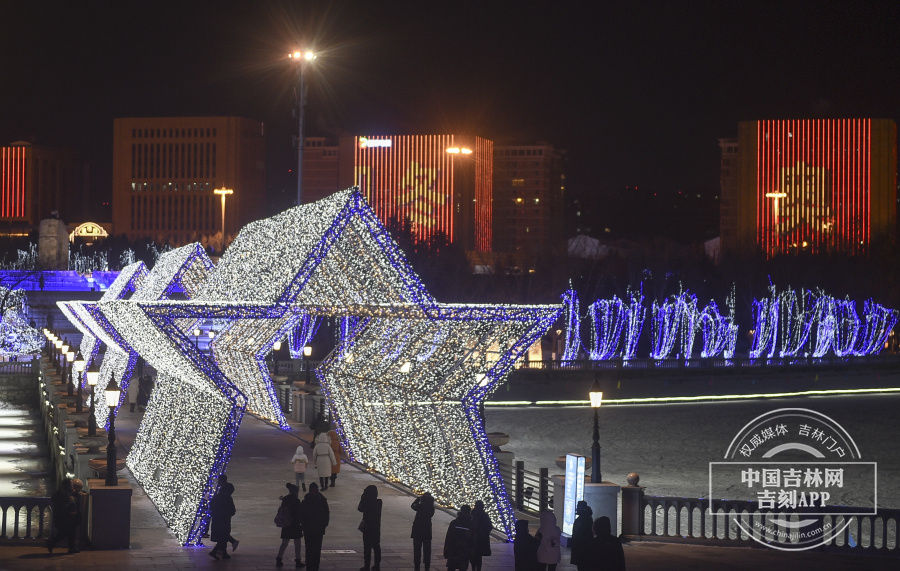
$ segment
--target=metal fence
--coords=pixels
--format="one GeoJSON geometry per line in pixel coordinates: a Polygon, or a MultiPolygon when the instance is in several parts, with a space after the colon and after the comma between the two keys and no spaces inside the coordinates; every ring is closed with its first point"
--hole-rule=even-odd
{"type": "Polygon", "coordinates": [[[513,501],[515,509],[531,515],[539,515],[541,511],[552,509],[552,498],[549,493],[550,487],[550,480],[547,468],[540,468],[538,473],[532,472],[525,469],[524,461],[516,461],[514,465],[499,462],[500,473],[507,487],[508,494],[513,501]]]}
{"type": "Polygon", "coordinates": [[[31,359],[31,356],[23,356],[23,359],[27,359],[29,360],[17,361],[10,361],[0,362],[0,375],[30,375],[33,371],[31,359]]]}
{"type": "MultiPolygon", "coordinates": [[[[643,496],[641,503],[642,535],[664,538],[671,541],[706,543],[738,543],[749,544],[754,541],[753,536],[760,540],[773,540],[772,524],[776,514],[759,510],[757,502],[745,501],[718,500],[714,502],[715,513],[709,513],[709,499],[660,496],[643,496]]],[[[897,529],[900,522],[900,510],[888,509],[879,509],[876,515],[819,515],[823,526],[840,530],[824,543],[824,548],[854,553],[874,553],[895,556],[899,556],[897,529]]],[[[826,509],[831,513],[859,513],[867,510],[862,508],[833,506],[826,509]]],[[[794,544],[800,540],[793,538],[794,544]]]]}
{"type": "Polygon", "coordinates": [[[663,369],[758,368],[763,367],[772,368],[824,367],[857,366],[861,364],[900,364],[900,355],[883,355],[839,357],[831,356],[818,358],[808,357],[762,358],[754,359],[739,357],[728,359],[723,358],[661,359],[635,359],[624,361],[620,358],[605,360],[580,359],[576,360],[560,360],[524,361],[519,367],[527,369],[570,370],[663,369]]]}

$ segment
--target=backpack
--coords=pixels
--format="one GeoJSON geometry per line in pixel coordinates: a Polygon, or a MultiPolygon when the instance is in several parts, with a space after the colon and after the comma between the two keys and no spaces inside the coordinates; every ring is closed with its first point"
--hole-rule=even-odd
{"type": "Polygon", "coordinates": [[[274,519],[274,524],[278,527],[282,528],[285,527],[289,527],[292,523],[293,519],[289,508],[287,504],[283,503],[280,506],[274,519]]]}

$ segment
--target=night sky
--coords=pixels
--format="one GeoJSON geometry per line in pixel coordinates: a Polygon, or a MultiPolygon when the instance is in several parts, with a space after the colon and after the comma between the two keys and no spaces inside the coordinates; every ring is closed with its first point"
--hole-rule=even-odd
{"type": "Polygon", "coordinates": [[[666,192],[718,189],[718,137],[735,136],[739,120],[778,117],[866,116],[900,117],[900,2],[683,2],[610,4],[605,2],[209,2],[53,2],[0,0],[0,144],[20,139],[79,148],[94,168],[96,192],[108,195],[111,175],[112,119],[121,116],[188,115],[242,115],[265,121],[268,135],[268,184],[273,197],[291,183],[292,91],[296,78],[284,56],[299,43],[322,51],[311,85],[307,135],[337,136],[343,133],[478,132],[501,142],[547,141],[568,150],[570,191],[594,195],[633,184],[666,192]]]}

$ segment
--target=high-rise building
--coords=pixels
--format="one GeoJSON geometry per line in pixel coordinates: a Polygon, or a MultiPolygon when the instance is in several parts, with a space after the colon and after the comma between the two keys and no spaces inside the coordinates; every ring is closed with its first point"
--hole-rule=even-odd
{"type": "Polygon", "coordinates": [[[338,145],[330,142],[325,137],[305,137],[304,142],[302,180],[303,202],[313,202],[325,197],[341,189],[339,182],[338,154],[339,149],[338,145]]]}
{"type": "Polygon", "coordinates": [[[721,232],[723,253],[748,254],[760,252],[769,257],[780,254],[809,253],[866,254],[873,242],[892,239],[896,230],[897,174],[897,129],[892,119],[818,119],[741,121],[737,141],[720,140],[722,155],[721,232]]]}
{"type": "Polygon", "coordinates": [[[243,225],[264,215],[265,198],[264,130],[261,122],[239,117],[160,117],[156,118],[119,118],[114,121],[113,180],[113,232],[133,239],[147,237],[177,245],[212,236],[222,231],[222,196],[214,193],[215,188],[230,188],[234,193],[225,197],[225,236],[233,235],[243,225]]]}
{"type": "Polygon", "coordinates": [[[523,268],[532,267],[539,256],[544,255],[558,256],[565,253],[564,216],[564,200],[566,183],[564,168],[564,152],[546,143],[531,145],[496,145],[494,153],[494,250],[499,253],[512,254],[513,263],[523,268]]]}
{"type": "Polygon", "coordinates": [[[341,187],[358,186],[374,210],[382,220],[410,221],[417,238],[424,241],[441,232],[452,243],[458,243],[467,251],[490,252],[492,248],[493,142],[480,136],[440,135],[388,135],[343,137],[340,142],[339,165],[341,187]]]}
{"type": "Polygon", "coordinates": [[[49,217],[54,210],[63,219],[75,221],[86,215],[90,206],[88,168],[71,150],[52,148],[19,141],[0,148],[0,234],[26,234],[36,228],[40,220],[49,217]]]}

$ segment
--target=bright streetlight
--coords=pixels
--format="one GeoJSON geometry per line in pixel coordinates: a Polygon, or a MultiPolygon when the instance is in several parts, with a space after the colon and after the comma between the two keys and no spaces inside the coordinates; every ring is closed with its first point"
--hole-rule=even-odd
{"type": "Polygon", "coordinates": [[[234,193],[233,189],[223,187],[214,189],[214,194],[221,196],[221,220],[222,224],[223,241],[222,246],[224,251],[225,241],[225,217],[226,197],[234,193]]]}
{"type": "Polygon", "coordinates": [[[304,117],[307,95],[307,87],[304,78],[304,72],[306,67],[317,58],[317,54],[311,50],[295,50],[288,55],[289,59],[297,64],[299,84],[297,96],[298,110],[298,131],[297,146],[298,158],[296,174],[297,176],[297,205],[302,204],[302,163],[304,143],[304,117]]]}
{"type": "Polygon", "coordinates": [[[118,404],[121,392],[114,378],[109,381],[105,391],[106,403],[109,408],[109,423],[107,453],[107,469],[105,485],[110,487],[118,485],[116,466],[117,454],[115,444],[115,409],[118,404]]]}
{"type": "Polygon", "coordinates": [[[600,483],[602,480],[600,464],[601,454],[601,449],[599,443],[598,411],[602,403],[602,397],[603,393],[600,389],[599,382],[595,379],[594,383],[590,392],[590,400],[594,415],[593,433],[592,454],[592,472],[591,483],[600,483]]]}

